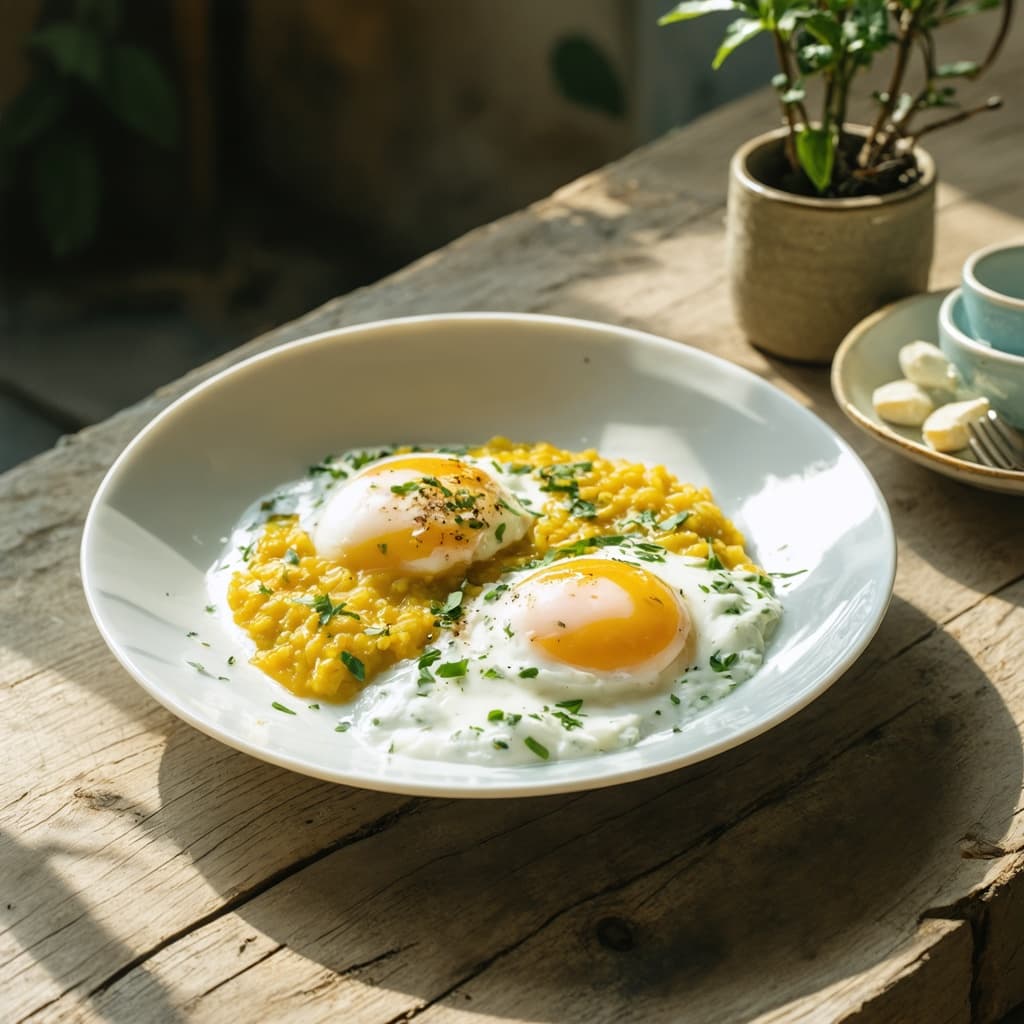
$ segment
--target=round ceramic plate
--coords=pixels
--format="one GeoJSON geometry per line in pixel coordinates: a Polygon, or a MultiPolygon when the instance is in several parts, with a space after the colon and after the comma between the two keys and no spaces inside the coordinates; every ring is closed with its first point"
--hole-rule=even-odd
{"type": "Polygon", "coordinates": [[[966,484],[1005,493],[1024,494],[1024,473],[991,468],[974,461],[969,452],[950,454],[936,452],[923,443],[919,429],[895,426],[882,421],[873,410],[872,393],[878,386],[901,377],[898,361],[899,349],[912,340],[923,340],[938,344],[938,311],[948,290],[913,296],[885,307],[858,324],[843,341],[833,361],[831,380],[833,393],[840,407],[853,422],[886,446],[917,463],[966,484]]]}
{"type": "Polygon", "coordinates": [[[108,645],[128,671],[165,707],[207,734],[263,760],[324,779],[392,792],[445,796],[516,796],[587,789],[650,776],[694,762],[741,743],[782,721],[819,695],[853,663],[875,633],[889,601],[895,568],[895,542],[887,508],[870,474],[847,446],[820,420],[757,376],[682,344],[602,324],[528,315],[468,314],[420,317],[354,327],[283,346],[232,367],[179,399],[143,430],[115,463],[96,495],[83,532],[82,575],[89,606],[108,645]],[[676,733],[650,738],[627,750],[572,760],[493,768],[419,760],[369,751],[350,733],[335,732],[340,706],[280,715],[271,704],[290,695],[248,663],[236,631],[206,612],[205,574],[223,548],[222,541],[246,506],[332,451],[397,442],[429,444],[484,440],[496,434],[666,465],[684,480],[709,485],[722,509],[743,529],[754,557],[770,572],[804,572],[779,585],[785,611],[760,672],[676,733]]]}

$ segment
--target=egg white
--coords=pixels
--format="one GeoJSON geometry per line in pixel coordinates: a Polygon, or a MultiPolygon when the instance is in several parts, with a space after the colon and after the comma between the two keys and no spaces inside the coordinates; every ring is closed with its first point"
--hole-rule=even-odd
{"type": "Polygon", "coordinates": [[[462,628],[437,644],[438,657],[421,671],[416,665],[397,667],[366,690],[354,704],[351,727],[367,744],[397,754],[433,760],[505,765],[569,758],[626,748],[648,738],[669,733],[753,675],[761,665],[767,641],[781,615],[781,604],[762,578],[745,571],[709,570],[705,562],[665,552],[662,561],[638,561],[638,549],[628,542],[620,547],[607,547],[586,556],[633,561],[660,578],[680,594],[690,614],[696,639],[690,664],[677,665],[654,679],[639,682],[628,672],[597,673],[540,660],[527,640],[511,631],[507,592],[487,601],[489,590],[465,605],[462,628]],[[463,668],[465,673],[447,678],[437,672],[444,666],[463,668]]]}

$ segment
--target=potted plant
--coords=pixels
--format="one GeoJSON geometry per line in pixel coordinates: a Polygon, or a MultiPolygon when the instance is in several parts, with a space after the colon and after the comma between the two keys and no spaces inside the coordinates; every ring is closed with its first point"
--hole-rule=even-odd
{"type": "Polygon", "coordinates": [[[1014,0],[739,0],[685,0],[659,20],[663,26],[718,11],[737,11],[712,64],[716,69],[734,50],[760,34],[769,35],[780,67],[772,82],[778,94],[783,125],[745,143],[731,161],[727,225],[727,247],[733,304],[740,326],[754,343],[773,354],[809,362],[827,362],[848,329],[883,303],[926,289],[933,249],[935,166],[918,141],[927,134],[1002,105],[998,96],[962,110],[956,103],[955,81],[976,79],[992,65],[1007,35],[1014,0]],[[980,61],[937,62],[934,32],[978,11],[1001,7],[1001,19],[988,52],[980,61]],[[886,89],[873,93],[874,115],[868,125],[848,121],[853,84],[884,50],[893,53],[886,89]]]}

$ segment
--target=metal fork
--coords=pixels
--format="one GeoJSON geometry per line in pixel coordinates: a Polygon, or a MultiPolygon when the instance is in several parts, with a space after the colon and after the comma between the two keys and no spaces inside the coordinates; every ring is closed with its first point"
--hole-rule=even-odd
{"type": "Polygon", "coordinates": [[[1024,471],[1024,438],[990,411],[985,417],[968,422],[970,436],[970,448],[978,460],[985,465],[1003,470],[1024,471]]]}

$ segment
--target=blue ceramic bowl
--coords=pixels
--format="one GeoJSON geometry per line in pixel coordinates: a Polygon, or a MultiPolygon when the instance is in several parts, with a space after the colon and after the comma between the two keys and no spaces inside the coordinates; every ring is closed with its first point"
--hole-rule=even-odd
{"type": "Polygon", "coordinates": [[[1024,243],[1007,244],[1003,243],[980,250],[967,259],[963,269],[963,302],[972,337],[1002,351],[1024,356],[1024,243]]]}
{"type": "Polygon", "coordinates": [[[946,296],[940,308],[938,322],[941,349],[958,370],[968,388],[986,396],[997,413],[1010,424],[1018,428],[1024,428],[1024,356],[1004,352],[972,337],[961,289],[955,289],[946,296]]]}

